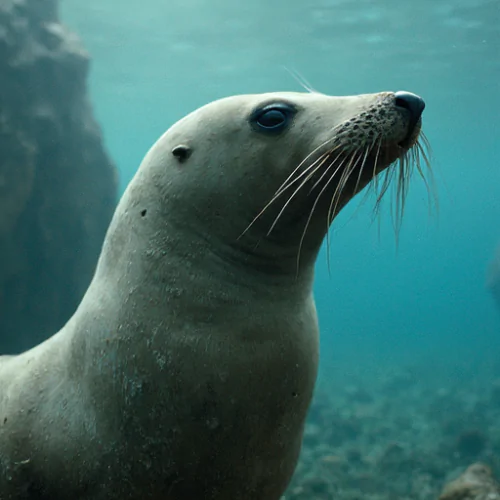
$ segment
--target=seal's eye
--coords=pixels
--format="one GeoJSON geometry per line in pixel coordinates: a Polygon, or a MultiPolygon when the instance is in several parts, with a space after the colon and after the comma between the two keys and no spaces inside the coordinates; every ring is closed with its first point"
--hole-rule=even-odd
{"type": "Polygon", "coordinates": [[[250,122],[255,129],[261,132],[276,133],[280,132],[286,128],[289,124],[296,112],[295,108],[288,104],[282,103],[278,103],[265,106],[264,108],[259,108],[253,112],[250,118],[250,122]]]}
{"type": "Polygon", "coordinates": [[[257,124],[262,127],[268,129],[279,127],[283,125],[286,121],[287,117],[285,113],[278,109],[271,109],[262,113],[257,119],[257,124]]]}

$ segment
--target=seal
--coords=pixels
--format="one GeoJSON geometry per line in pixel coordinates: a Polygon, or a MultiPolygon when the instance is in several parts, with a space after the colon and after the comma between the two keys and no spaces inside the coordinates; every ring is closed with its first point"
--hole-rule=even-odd
{"type": "Polygon", "coordinates": [[[152,146],[125,192],[110,224],[93,279],[75,314],[58,333],[33,349],[0,361],[0,495],[1,499],[154,500],[278,500],[288,485],[298,460],[307,411],[312,397],[318,366],[318,325],[312,289],[315,261],[329,226],[342,207],[369,183],[379,189],[377,204],[389,185],[379,175],[399,173],[397,194],[404,201],[410,167],[418,166],[426,151],[419,138],[424,101],[409,92],[383,93],[338,98],[318,93],[273,93],[230,97],[210,103],[177,122],[152,146]]]}

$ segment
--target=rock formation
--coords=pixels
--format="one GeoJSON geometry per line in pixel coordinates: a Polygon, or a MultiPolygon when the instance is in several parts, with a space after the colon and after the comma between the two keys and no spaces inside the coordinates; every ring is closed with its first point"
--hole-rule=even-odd
{"type": "Polygon", "coordinates": [[[105,233],[116,202],[116,172],[104,149],[100,130],[94,119],[87,92],[89,58],[76,37],[58,21],[57,0],[0,0],[0,354],[22,351],[55,333],[73,313],[91,278],[105,233]]]}
{"type": "Polygon", "coordinates": [[[449,483],[444,487],[443,491],[439,497],[439,500],[500,500],[500,486],[493,476],[490,467],[480,463],[475,463],[468,467],[463,474],[453,481],[449,483]]]}

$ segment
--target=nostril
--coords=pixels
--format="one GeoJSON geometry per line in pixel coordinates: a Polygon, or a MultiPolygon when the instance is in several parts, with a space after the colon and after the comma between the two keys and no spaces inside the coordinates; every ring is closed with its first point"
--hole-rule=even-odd
{"type": "Polygon", "coordinates": [[[412,115],[412,119],[416,122],[420,117],[422,113],[425,108],[425,103],[423,99],[419,96],[415,94],[408,92],[404,91],[400,91],[395,93],[395,105],[399,107],[403,108],[409,111],[412,115]]]}

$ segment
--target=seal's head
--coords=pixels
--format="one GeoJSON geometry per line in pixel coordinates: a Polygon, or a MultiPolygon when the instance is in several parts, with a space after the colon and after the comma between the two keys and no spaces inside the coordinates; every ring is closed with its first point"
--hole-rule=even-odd
{"type": "MultiPolygon", "coordinates": [[[[400,174],[397,184],[400,202],[404,201],[411,166],[416,165],[420,173],[420,153],[426,161],[424,149],[418,141],[424,101],[416,95],[408,92],[384,93],[344,97],[334,97],[316,93],[275,93],[235,96],[210,103],[179,121],[160,138],[147,155],[140,170],[148,171],[147,179],[153,179],[160,194],[157,198],[164,212],[208,241],[215,239],[234,250],[282,266],[296,260],[300,248],[301,260],[313,261],[331,222],[342,207],[371,181],[379,188],[378,202],[395,171],[400,174]],[[377,181],[377,175],[386,170],[385,180],[377,181]]],[[[153,201],[149,198],[139,209],[144,210],[153,201]]]]}

